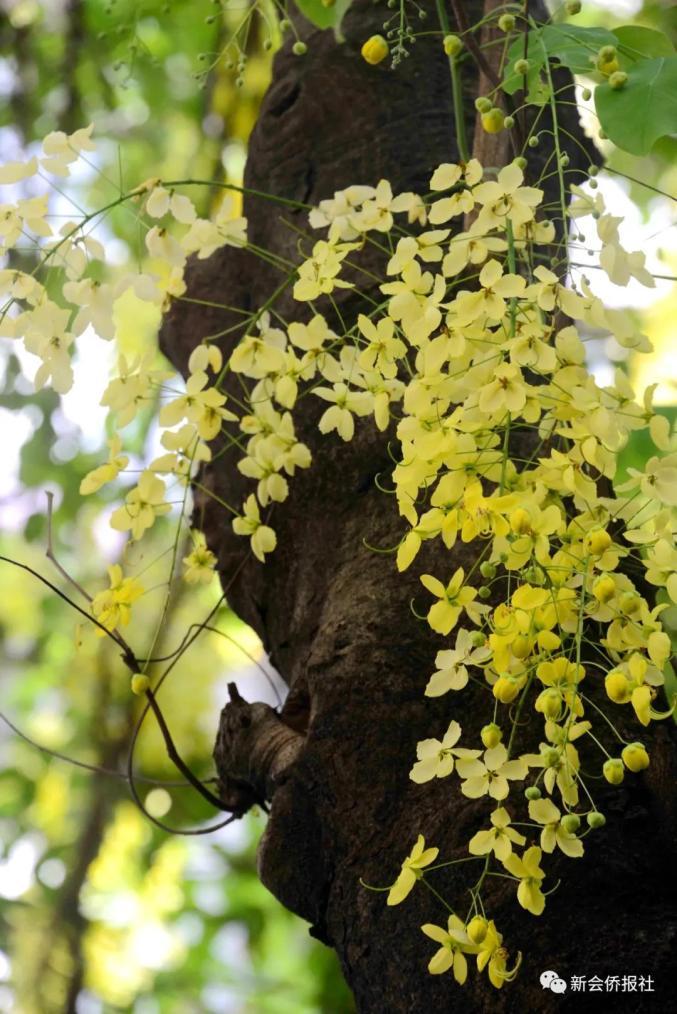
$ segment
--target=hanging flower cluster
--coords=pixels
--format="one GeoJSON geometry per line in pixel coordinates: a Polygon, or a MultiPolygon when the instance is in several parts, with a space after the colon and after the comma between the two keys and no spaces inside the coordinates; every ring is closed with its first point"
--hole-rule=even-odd
{"type": "MultiPolygon", "coordinates": [[[[513,879],[518,903],[535,916],[544,911],[547,857],[557,849],[572,859],[583,855],[582,827],[594,830],[605,822],[580,769],[578,745],[587,736],[601,750],[600,774],[613,785],[650,764],[645,745],[618,737],[618,756],[610,756],[593,732],[600,716],[588,703],[587,686],[604,686],[611,726],[615,708],[625,708],[643,729],[660,716],[656,700],[671,647],[657,606],[652,607],[629,575],[628,561],[677,603],[677,558],[673,537],[677,499],[677,445],[666,418],[653,414],[651,387],[638,404],[623,372],[601,387],[587,370],[580,328],[602,329],[628,350],[647,351],[650,344],[625,315],[604,306],[585,283],[567,288],[567,258],[553,259],[556,225],[539,214],[544,192],[526,184],[518,161],[493,176],[474,160],[437,167],[427,196],[394,194],[389,183],[348,187],[310,212],[310,226],[323,234],[292,274],[301,322],[281,320],[272,301],[252,314],[228,362],[215,342],[200,344],[190,356],[186,383],[177,389],[171,375],[149,359],[124,360],[101,396],[115,420],[109,459],[83,479],[84,495],[125,474],[129,462],[119,433],[144,405],[158,402],[163,454],[148,463],[111,518],[111,526],[140,540],[171,507],[167,484],[187,488],[199,465],[212,459],[211,442],[226,439],[243,450],[237,468],[253,485],[240,509],[221,502],[259,561],[276,548],[269,507],[286,499],[296,470],[311,467],[311,451],[296,436],[293,414],[300,392],[322,400],[319,431],[350,442],[358,425],[396,426],[400,454],[392,475],[403,528],[395,562],[399,572],[414,566],[423,542],[436,540],[452,554],[457,543],[477,543],[476,561],[468,573],[450,559],[436,574],[420,574],[431,636],[443,639],[424,693],[432,697],[462,692],[472,679],[484,686],[490,703],[480,744],[467,744],[456,720],[442,737],[420,741],[410,777],[417,783],[452,777],[466,797],[487,801],[486,822],[467,843],[480,866],[469,913],[450,915],[447,926],[424,925],[423,932],[440,946],[428,966],[433,974],[451,971],[463,983],[470,955],[497,988],[514,976],[502,938],[482,901],[482,886],[495,872],[513,879]],[[333,302],[334,291],[358,286],[361,250],[373,245],[384,253],[385,275],[363,303],[363,312],[347,330],[333,302]],[[647,429],[657,453],[612,492],[617,456],[636,429],[647,429]],[[519,753],[515,730],[530,710],[543,732],[538,753],[519,753]],[[227,370],[244,378],[242,399],[227,398],[220,383],[227,370]],[[514,826],[526,780],[528,821],[514,826]],[[585,640],[590,620],[601,630],[593,651],[585,640]]],[[[45,199],[20,200],[0,211],[5,252],[29,229],[45,247],[45,261],[64,271],[63,300],[57,301],[35,277],[13,269],[0,272],[1,336],[22,342],[40,361],[35,380],[64,393],[73,381],[69,348],[90,324],[104,339],[115,335],[115,305],[128,289],[159,308],[184,294],[186,256],[206,257],[220,246],[246,244],[246,223],[224,202],[214,221],[198,218],[191,200],[157,179],[118,199],[133,202],[145,226],[149,268],[111,283],[94,281],[89,268],[103,260],[103,247],[87,233],[92,217],[65,226],[53,237],[45,199]]],[[[633,277],[650,286],[643,253],[622,250],[615,220],[600,200],[574,187],[569,217],[595,213],[602,268],[619,285],[633,277]]],[[[141,586],[111,567],[110,589],[94,599],[94,612],[106,627],[126,623],[141,586]]],[[[420,836],[388,896],[389,905],[401,903],[438,855],[420,836]]],[[[43,170],[64,173],[78,152],[91,149],[90,130],[44,142],[43,170]]],[[[217,562],[199,533],[183,563],[188,582],[207,581],[217,562]]],[[[15,183],[37,172],[34,162],[0,168],[0,183],[15,183]]]]}

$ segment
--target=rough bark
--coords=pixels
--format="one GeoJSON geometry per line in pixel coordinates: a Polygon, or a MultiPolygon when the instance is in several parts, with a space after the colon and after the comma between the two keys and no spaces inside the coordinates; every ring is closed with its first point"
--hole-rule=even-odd
{"type": "MultiPolygon", "coordinates": [[[[445,644],[410,611],[412,598],[425,608],[417,568],[398,576],[392,556],[373,552],[366,546],[393,547],[403,534],[393,498],[376,489],[377,475],[387,488],[391,463],[384,438],[365,420],[350,444],[318,433],[319,400],[306,397],[294,412],[298,434],[313,452],[313,467],[290,480],[291,498],[272,513],[279,547],[263,566],[247,554],[245,541],[233,535],[226,513],[210,499],[198,499],[197,510],[225,584],[239,570],[227,593],[232,607],[258,634],[291,691],[280,716],[291,735],[284,740],[291,760],[252,788],[272,797],[271,813],[259,855],[261,879],[282,903],[312,923],[312,933],[336,949],[360,1011],[369,1014],[462,1011],[555,1011],[563,999],[540,988],[539,973],[551,967],[563,975],[652,974],[658,988],[667,988],[667,964],[677,921],[666,900],[665,880],[675,816],[667,806],[676,764],[668,729],[659,730],[652,767],[625,788],[598,792],[609,823],[589,840],[586,859],[552,864],[550,885],[562,876],[562,887],[549,898],[546,914],[537,920],[517,907],[513,883],[496,879],[486,899],[512,953],[522,949],[525,961],[517,981],[498,992],[473,972],[463,990],[449,976],[433,977],[425,969],[433,949],[418,927],[426,921],[444,923],[444,911],[422,886],[399,908],[386,908],[384,895],[366,891],[359,883],[389,884],[419,831],[449,859],[465,855],[468,838],[486,822],[486,806],[461,797],[451,779],[418,787],[407,778],[418,739],[442,733],[453,713],[471,739],[485,719],[482,694],[474,691],[435,701],[422,696],[437,651],[445,644]]],[[[394,189],[425,189],[436,164],[456,159],[448,69],[437,40],[421,39],[395,74],[385,66],[369,67],[359,57],[360,43],[383,23],[383,7],[357,1],[344,21],[345,44],[302,23],[309,51],[302,60],[291,55],[288,43],[275,59],[274,78],[251,139],[246,186],[313,204],[349,184],[391,179],[394,189]]],[[[189,295],[246,309],[260,306],[280,283],[281,275],[249,253],[228,248],[191,268],[189,295]]],[[[202,338],[224,334],[238,319],[224,310],[177,301],[163,326],[163,349],[182,370],[191,350],[202,338]]],[[[244,202],[252,242],[298,261],[296,228],[306,228],[303,214],[251,197],[244,202]]],[[[227,502],[240,502],[251,489],[235,469],[236,455],[226,448],[201,480],[227,502]]],[[[232,734],[237,724],[230,706],[225,709],[217,754],[226,799],[233,790],[228,777],[242,774],[242,755],[233,759],[232,734]]],[[[460,546],[451,555],[427,544],[421,554],[423,567],[441,575],[473,560],[473,546],[460,546]]],[[[437,875],[435,886],[466,911],[464,865],[437,875]]],[[[652,1010],[658,994],[616,994],[614,1011],[652,1010]]],[[[286,291],[275,307],[288,320],[300,316],[286,291]]],[[[478,75],[468,63],[465,84],[471,98],[478,75]]],[[[357,312],[350,292],[341,299],[344,315],[357,312]]],[[[465,4],[470,21],[476,21],[481,4],[465,4]]],[[[239,334],[232,329],[221,343],[230,350],[239,334]]]]}

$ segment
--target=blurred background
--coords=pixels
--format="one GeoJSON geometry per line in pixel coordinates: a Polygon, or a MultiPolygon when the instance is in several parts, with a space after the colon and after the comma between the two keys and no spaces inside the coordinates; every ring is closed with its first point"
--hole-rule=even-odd
{"type": "MultiPolygon", "coordinates": [[[[0,1010],[36,1014],[232,1012],[236,1014],[348,1014],[354,1008],[333,953],[308,936],[308,926],[284,910],[257,881],[253,854],[266,818],[260,813],[207,835],[187,837],[165,833],[146,819],[131,800],[124,773],[139,704],[112,643],[81,627],[69,606],[26,573],[2,564],[0,719],[0,1010]]],[[[270,76],[271,55],[279,44],[278,3],[206,0],[0,0],[0,150],[3,162],[27,157],[45,133],[96,124],[97,153],[80,164],[54,206],[65,222],[77,207],[97,208],[122,188],[155,176],[241,182],[249,134],[270,76]]],[[[155,525],[152,538],[131,553],[106,521],[122,487],[116,483],[85,499],[77,492],[83,476],[105,458],[106,416],[99,404],[102,373],[113,367],[117,354],[156,353],[157,316],[131,295],[116,309],[117,345],[102,341],[91,328],[76,342],[76,383],[67,396],[32,389],[33,362],[9,343],[0,344],[0,550],[62,584],[47,556],[46,492],[54,494],[53,543],[60,562],[91,593],[101,590],[107,565],[123,561],[152,590],[138,602],[138,629],[154,630],[163,602],[171,518],[155,525]]],[[[639,319],[655,350],[635,360],[605,339],[589,335],[590,364],[602,384],[621,368],[639,389],[659,379],[656,402],[662,412],[674,416],[676,361],[673,318],[677,261],[674,204],[664,195],[677,192],[674,140],[664,139],[647,159],[632,158],[600,142],[610,168],[598,177],[609,211],[624,218],[620,236],[627,248],[644,250],[657,287],[605,285],[595,269],[584,269],[595,292],[639,319]]],[[[282,690],[255,637],[222,605],[206,630],[178,663],[161,691],[162,706],[181,754],[199,776],[210,777],[213,740],[228,681],[235,680],[245,698],[275,701],[282,690]]],[[[177,829],[204,829],[214,819],[208,805],[179,785],[153,722],[146,721],[133,753],[139,792],[149,813],[177,829]]],[[[206,588],[177,584],[154,653],[169,654],[190,624],[202,621],[219,598],[215,582],[206,588]]],[[[604,4],[585,3],[576,22],[612,26],[633,21],[674,33],[677,10],[669,4],[617,0],[604,4]]],[[[141,242],[135,217],[120,207],[96,228],[114,271],[134,261],[141,242]]],[[[150,405],[124,433],[133,468],[152,456],[156,440],[155,409],[150,405]]],[[[652,448],[639,437],[625,450],[622,467],[640,466],[652,448]]],[[[207,186],[190,190],[201,214],[214,210],[219,195],[207,186]]],[[[31,253],[13,254],[11,266],[32,270],[31,253]]],[[[585,243],[579,243],[572,259],[587,263],[585,243]]],[[[589,130],[595,132],[595,115],[583,113],[589,130]]]]}

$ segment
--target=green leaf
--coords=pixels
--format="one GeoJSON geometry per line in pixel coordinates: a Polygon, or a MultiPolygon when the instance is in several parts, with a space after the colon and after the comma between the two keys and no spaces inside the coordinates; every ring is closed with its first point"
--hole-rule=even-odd
{"type": "Polygon", "coordinates": [[[602,128],[610,140],[620,148],[635,155],[646,155],[658,139],[666,135],[677,133],[677,56],[638,61],[627,70],[628,79],[624,87],[613,90],[608,83],[598,86],[595,92],[595,104],[602,128]]]}
{"type": "Polygon", "coordinates": [[[638,60],[674,55],[675,47],[667,36],[663,33],[643,26],[628,25],[613,29],[618,41],[618,60],[620,68],[625,71],[629,70],[638,60]]]}
{"type": "MultiPolygon", "coordinates": [[[[617,45],[616,35],[604,28],[591,28],[565,24],[563,25],[549,25],[529,32],[527,38],[527,58],[530,64],[530,69],[528,77],[532,78],[544,65],[547,58],[555,58],[573,73],[588,73],[594,69],[595,60],[600,47],[607,45],[617,45]]],[[[520,75],[515,74],[514,67],[515,61],[524,57],[524,39],[517,39],[510,48],[504,74],[503,88],[508,94],[512,94],[522,87],[523,81],[520,75]]]]}
{"type": "Polygon", "coordinates": [[[321,29],[333,28],[337,31],[344,15],[353,0],[338,0],[328,5],[319,0],[295,0],[295,4],[307,20],[321,29]]]}

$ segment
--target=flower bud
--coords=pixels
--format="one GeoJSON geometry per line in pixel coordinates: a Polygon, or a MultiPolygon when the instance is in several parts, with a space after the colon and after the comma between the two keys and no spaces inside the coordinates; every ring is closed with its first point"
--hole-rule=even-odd
{"type": "Polygon", "coordinates": [[[515,61],[514,67],[515,73],[523,76],[527,74],[529,70],[529,61],[522,58],[515,61]]]}
{"type": "Polygon", "coordinates": [[[549,747],[542,751],[542,755],[545,767],[551,768],[556,766],[560,762],[561,751],[553,747],[549,747]]]}
{"type": "Polygon", "coordinates": [[[531,653],[532,643],[529,638],[524,635],[517,635],[514,639],[510,647],[513,655],[520,660],[525,659],[531,653]]]}
{"type": "Polygon", "coordinates": [[[481,740],[486,749],[490,749],[498,745],[502,738],[502,731],[496,723],[491,723],[484,726],[480,731],[481,740]]]}
{"type": "Polygon", "coordinates": [[[620,670],[612,670],[605,678],[605,689],[608,697],[616,703],[621,704],[625,703],[630,700],[631,694],[631,686],[626,676],[620,670]]]}
{"type": "Polygon", "coordinates": [[[649,756],[643,744],[635,742],[626,746],[622,752],[622,760],[626,767],[631,771],[636,773],[645,769],[649,766],[650,761],[649,756]]]}
{"type": "Polygon", "coordinates": [[[543,714],[550,719],[556,719],[559,715],[562,708],[562,699],[560,693],[553,688],[549,688],[541,692],[535,702],[535,709],[543,714]]]}
{"type": "Polygon", "coordinates": [[[493,696],[502,703],[508,704],[515,700],[519,693],[520,688],[518,682],[501,675],[493,687],[493,696]]]}
{"type": "Polygon", "coordinates": [[[476,99],[474,104],[477,111],[481,113],[488,112],[492,108],[492,104],[491,100],[486,97],[481,96],[476,99]]]}
{"type": "Polygon", "coordinates": [[[504,123],[504,114],[499,108],[495,107],[482,114],[481,121],[483,129],[488,133],[498,133],[503,129],[504,123]]]}
{"type": "Polygon", "coordinates": [[[624,87],[628,79],[627,73],[620,71],[614,71],[609,77],[608,83],[613,90],[618,90],[624,87]]]}
{"type": "Polygon", "coordinates": [[[292,51],[294,55],[301,56],[307,54],[307,45],[303,42],[299,40],[294,43],[292,47],[292,51]]]}
{"type": "Polygon", "coordinates": [[[480,566],[480,572],[482,576],[486,579],[491,579],[495,577],[496,573],[496,566],[492,563],[488,561],[484,561],[480,566]]]}
{"type": "Polygon", "coordinates": [[[463,44],[461,40],[457,35],[449,34],[444,37],[443,44],[444,51],[448,57],[454,57],[460,53],[463,48],[463,44]]]}
{"type": "Polygon", "coordinates": [[[364,43],[361,49],[361,54],[364,60],[371,65],[375,65],[381,62],[388,56],[389,50],[388,42],[380,35],[373,35],[364,43]]]}
{"type": "Polygon", "coordinates": [[[470,641],[473,647],[479,647],[483,646],[486,642],[486,637],[481,631],[477,630],[471,633],[470,641]]]}
{"type": "Polygon", "coordinates": [[[541,790],[536,786],[531,786],[526,789],[524,794],[526,799],[530,801],[540,799],[542,795],[541,790]]]}
{"type": "Polygon", "coordinates": [[[150,688],[150,679],[146,674],[140,673],[135,673],[131,679],[131,690],[136,695],[141,696],[150,688]]]}
{"type": "Polygon", "coordinates": [[[478,945],[483,942],[487,934],[488,924],[486,919],[480,916],[475,916],[468,924],[466,928],[467,935],[473,943],[478,945]]]}
{"type": "Polygon", "coordinates": [[[491,598],[491,589],[487,586],[480,586],[478,589],[478,597],[485,600],[491,598]]]}
{"type": "Polygon", "coordinates": [[[584,101],[588,101],[591,99],[592,95],[591,89],[585,87],[582,91],[581,96],[584,101]]]}
{"type": "Polygon", "coordinates": [[[609,547],[612,541],[608,532],[602,529],[594,529],[587,533],[584,542],[586,547],[590,553],[597,556],[601,556],[609,547]]]}
{"type": "Polygon", "coordinates": [[[561,820],[561,827],[569,834],[574,834],[578,831],[581,822],[579,815],[572,813],[568,813],[561,820]]]}
{"type": "Polygon", "coordinates": [[[513,30],[515,26],[515,17],[511,14],[502,14],[498,20],[498,26],[502,32],[508,33],[513,30]]]}
{"type": "Polygon", "coordinates": [[[573,16],[577,14],[581,11],[581,4],[580,0],[566,0],[565,5],[565,10],[568,15],[573,16]]]}
{"type": "Polygon", "coordinates": [[[515,123],[514,117],[510,115],[504,117],[504,127],[507,129],[511,129],[514,127],[515,123]]]}
{"type": "Polygon", "coordinates": [[[592,811],[587,814],[586,819],[589,827],[592,829],[601,829],[606,823],[606,819],[604,815],[597,811],[592,811]]]}
{"type": "Polygon", "coordinates": [[[540,140],[538,135],[532,135],[528,140],[528,147],[534,148],[538,146],[540,140]]]}
{"type": "Polygon", "coordinates": [[[611,785],[620,785],[624,779],[624,765],[622,759],[618,758],[607,759],[603,766],[603,776],[611,785]]]}

